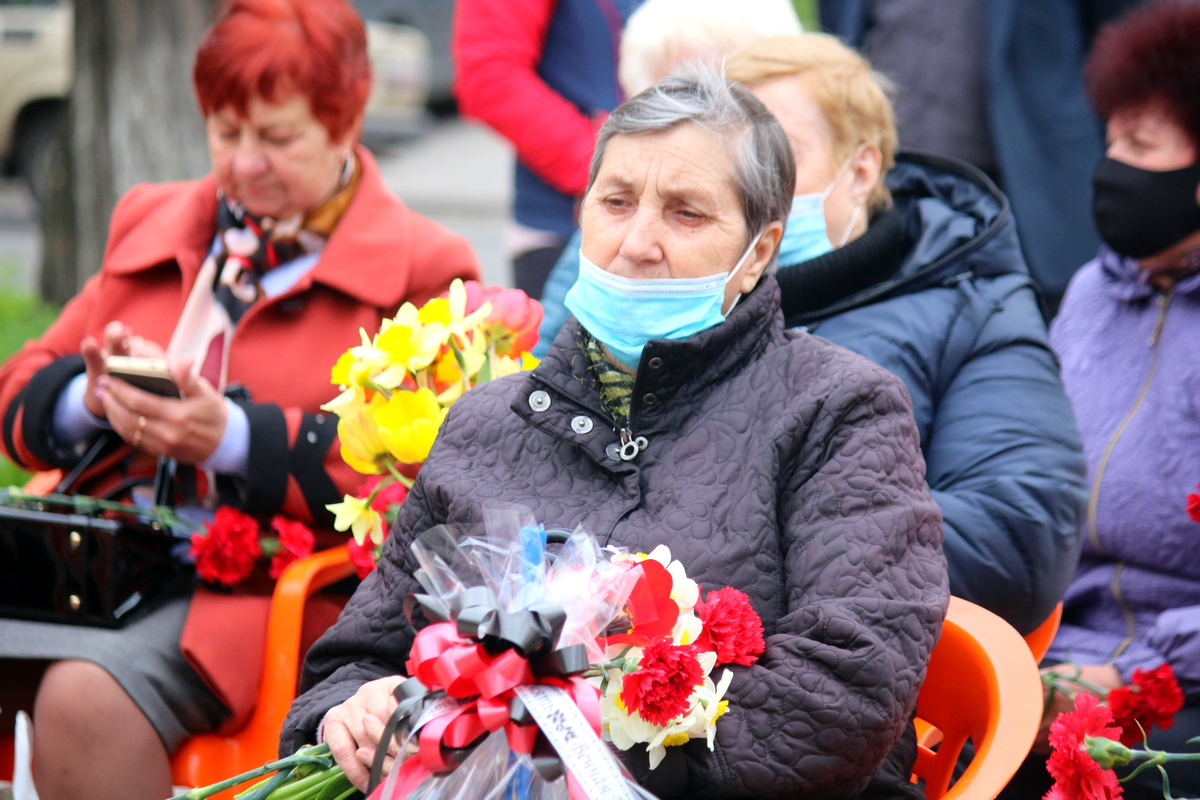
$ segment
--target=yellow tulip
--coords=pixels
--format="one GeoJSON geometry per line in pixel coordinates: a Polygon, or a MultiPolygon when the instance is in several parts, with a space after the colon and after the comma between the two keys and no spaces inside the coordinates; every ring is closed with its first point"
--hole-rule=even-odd
{"type": "Polygon", "coordinates": [[[386,468],[389,451],[381,439],[374,415],[386,402],[381,394],[375,394],[369,403],[362,400],[352,401],[338,411],[339,416],[338,431],[341,447],[341,456],[346,463],[358,472],[369,475],[381,474],[386,468]]]}
{"type": "Polygon", "coordinates": [[[379,514],[369,507],[366,500],[345,495],[342,502],[325,506],[335,514],[334,529],[340,531],[351,530],[357,544],[362,546],[368,536],[375,545],[380,545],[383,541],[382,520],[379,514]]]}
{"type": "Polygon", "coordinates": [[[376,407],[373,412],[380,440],[395,459],[404,464],[419,464],[426,460],[446,413],[431,390],[423,387],[415,391],[396,391],[386,403],[376,407]]]}

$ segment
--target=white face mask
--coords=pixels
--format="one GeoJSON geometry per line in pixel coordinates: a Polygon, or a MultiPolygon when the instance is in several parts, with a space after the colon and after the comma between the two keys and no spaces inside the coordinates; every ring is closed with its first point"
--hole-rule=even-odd
{"type": "Polygon", "coordinates": [[[722,311],[726,288],[748,260],[762,234],[761,230],[730,272],[695,278],[635,279],[614,275],[598,267],[580,251],[580,270],[577,282],[567,294],[564,303],[588,332],[605,346],[614,357],[636,370],[646,343],[656,339],[684,339],[722,322],[728,313],[722,311]]]}

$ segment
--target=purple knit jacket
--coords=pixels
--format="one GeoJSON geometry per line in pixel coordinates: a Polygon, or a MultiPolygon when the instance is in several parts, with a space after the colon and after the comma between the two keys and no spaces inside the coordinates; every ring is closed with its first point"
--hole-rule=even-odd
{"type": "Polygon", "coordinates": [[[1064,599],[1063,622],[1048,657],[1094,664],[1112,661],[1127,682],[1134,668],[1171,663],[1191,704],[1200,701],[1200,526],[1185,514],[1186,498],[1200,480],[1200,274],[1190,276],[1166,294],[1146,284],[1135,262],[1105,249],[1075,275],[1051,331],[1051,343],[1062,362],[1063,381],[1077,417],[1087,462],[1090,497],[1083,533],[1083,551],[1077,573],[1064,599]]]}

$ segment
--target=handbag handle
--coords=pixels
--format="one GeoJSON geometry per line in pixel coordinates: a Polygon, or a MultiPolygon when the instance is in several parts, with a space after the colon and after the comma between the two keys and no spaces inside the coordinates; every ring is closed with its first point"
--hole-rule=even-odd
{"type": "MultiPolygon", "coordinates": [[[[103,431],[89,447],[81,459],[57,485],[55,489],[55,494],[70,494],[72,488],[86,471],[91,467],[113,446],[121,441],[115,431],[103,431]]],[[[173,507],[174,501],[171,490],[177,470],[177,462],[173,459],[159,456],[153,479],[153,503],[158,506],[173,507]]],[[[151,481],[143,477],[123,480],[100,499],[109,499],[120,492],[138,485],[143,485],[151,481]]]]}

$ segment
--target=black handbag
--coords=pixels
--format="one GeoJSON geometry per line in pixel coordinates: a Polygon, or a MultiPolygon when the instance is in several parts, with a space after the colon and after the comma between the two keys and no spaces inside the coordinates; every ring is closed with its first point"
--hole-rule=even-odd
{"type": "MultiPolygon", "coordinates": [[[[164,524],[161,515],[122,504],[104,503],[90,498],[59,495],[40,497],[0,490],[0,617],[117,628],[142,615],[178,587],[191,580],[192,569],[172,554],[178,548],[187,548],[189,533],[164,524]]],[[[156,477],[155,500],[165,497],[166,465],[161,464],[156,477]]],[[[82,470],[78,468],[59,485],[70,484],[82,470]]]]}

